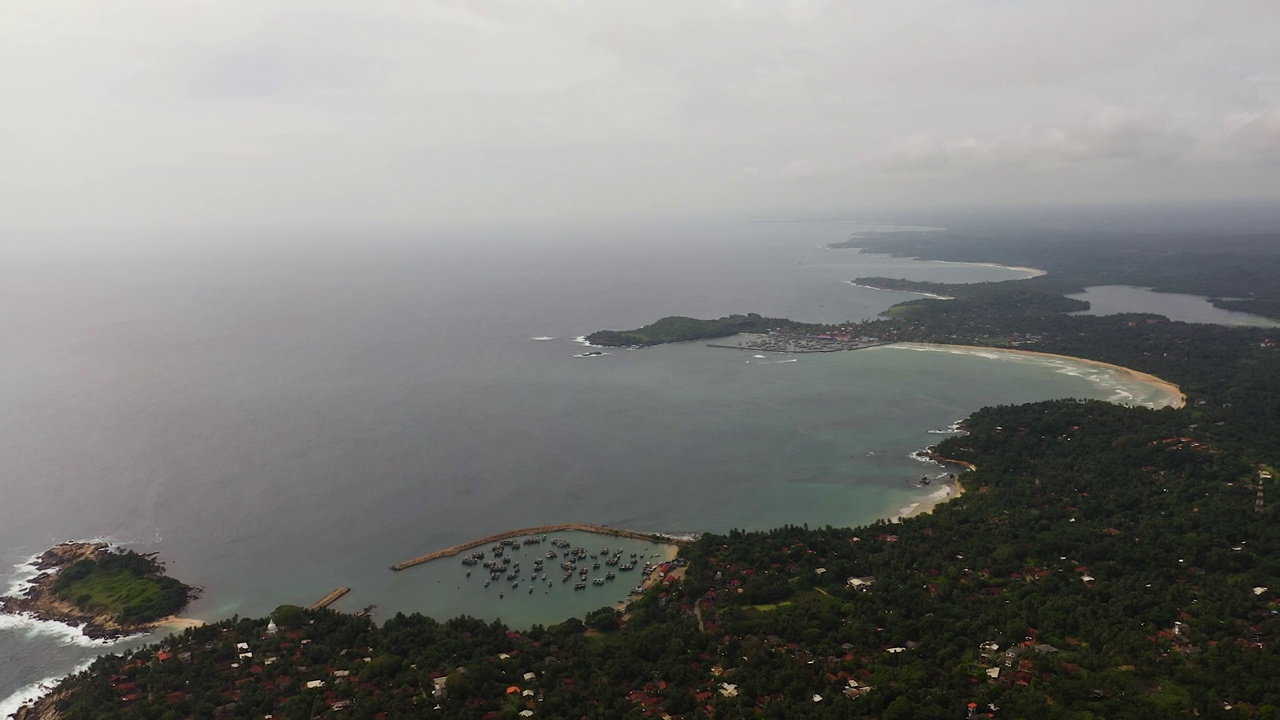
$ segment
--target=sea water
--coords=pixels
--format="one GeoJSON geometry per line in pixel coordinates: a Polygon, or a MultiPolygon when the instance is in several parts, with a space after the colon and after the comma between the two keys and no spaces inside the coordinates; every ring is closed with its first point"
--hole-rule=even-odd
{"type": "MultiPolygon", "coordinates": [[[[99,244],[96,249],[8,258],[0,272],[0,331],[6,350],[0,372],[0,587],[21,581],[31,556],[60,541],[98,537],[162,555],[173,575],[206,590],[186,614],[204,619],[265,614],[281,603],[309,604],[339,585],[354,589],[334,607],[349,611],[376,604],[375,619],[398,611],[500,618],[519,627],[574,617],[625,596],[625,580],[575,593],[560,587],[495,595],[452,558],[393,574],[389,565],[442,547],[513,528],[572,521],[670,533],[769,528],[783,524],[851,525],[900,514],[939,490],[915,485],[921,474],[943,471],[911,457],[957,420],[984,405],[1073,396],[1162,404],[1148,387],[1059,361],[885,348],[798,357],[717,349],[691,343],[587,357],[576,338],[598,329],[635,327],[672,313],[707,318],[743,311],[820,322],[870,318],[909,295],[854,287],[847,281],[869,275],[961,282],[1018,278],[1028,273],[1005,268],[920,262],[825,248],[860,228],[849,224],[738,224],[617,228],[573,237],[520,235],[468,239],[398,236],[183,239],[146,246],[99,244]]],[[[42,679],[63,675],[109,648],[52,623],[0,617],[0,699],[0,716],[42,679]]]]}

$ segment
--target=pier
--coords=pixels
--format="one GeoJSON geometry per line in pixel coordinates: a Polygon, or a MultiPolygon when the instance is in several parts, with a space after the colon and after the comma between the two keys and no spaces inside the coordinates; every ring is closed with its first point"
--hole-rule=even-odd
{"type": "Polygon", "coordinates": [[[651,533],[645,533],[595,525],[576,523],[563,523],[515,530],[492,535],[465,543],[422,555],[415,558],[392,565],[391,570],[398,571],[434,560],[455,555],[479,546],[495,543],[504,540],[524,536],[532,536],[572,530],[604,535],[642,540],[671,545],[679,545],[686,541],[651,533]]]}
{"type": "Polygon", "coordinates": [[[310,605],[308,609],[313,610],[325,608],[352,590],[348,587],[339,587],[329,593],[314,604],[310,605]]]}

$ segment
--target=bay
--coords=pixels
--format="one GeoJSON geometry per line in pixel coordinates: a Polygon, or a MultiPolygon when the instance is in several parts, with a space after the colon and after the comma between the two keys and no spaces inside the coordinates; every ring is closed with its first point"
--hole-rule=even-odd
{"type": "MultiPolygon", "coordinates": [[[[575,338],[600,328],[630,328],[670,314],[710,317],[746,311],[811,321],[868,319],[908,295],[858,288],[846,281],[868,275],[960,282],[1022,278],[1024,271],[989,266],[921,262],[825,248],[853,232],[887,232],[894,228],[852,224],[705,223],[479,238],[284,236],[111,245],[9,257],[0,270],[0,449],[7,460],[0,469],[0,568],[13,568],[0,582],[13,582],[30,556],[64,539],[102,538],[163,556],[175,576],[207,588],[188,614],[200,618],[265,614],[280,603],[309,604],[338,585],[353,587],[338,609],[378,605],[376,618],[399,611],[500,618],[517,626],[558,621],[614,601],[625,588],[497,597],[465,582],[461,565],[447,560],[395,574],[387,566],[418,554],[506,529],[558,522],[583,522],[670,533],[766,528],[788,523],[852,525],[899,514],[934,491],[914,485],[921,473],[940,471],[910,457],[953,422],[984,405],[1070,396],[1161,403],[1140,386],[1098,370],[1059,361],[887,348],[836,354],[764,357],[692,343],[583,358],[575,338]]],[[[0,712],[34,682],[66,673],[104,649],[56,626],[9,619],[0,630],[0,712]]]]}

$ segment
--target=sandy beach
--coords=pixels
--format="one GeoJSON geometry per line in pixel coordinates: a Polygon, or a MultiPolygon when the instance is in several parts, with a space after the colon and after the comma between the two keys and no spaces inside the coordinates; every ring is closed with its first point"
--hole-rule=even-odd
{"type": "Polygon", "coordinates": [[[1185,405],[1186,396],[1177,385],[1153,375],[1110,363],[1077,357],[1022,349],[931,343],[900,343],[901,346],[915,346],[937,348],[944,350],[949,349],[1004,353],[1057,359],[1110,369],[1131,380],[1157,387],[1175,399],[1168,407],[1178,408],[1185,405]]]}
{"type": "Polygon", "coordinates": [[[1038,277],[1049,274],[1046,270],[1031,267],[1006,265],[993,262],[972,262],[958,261],[936,260],[930,260],[919,258],[913,258],[927,262],[950,264],[973,265],[1014,270],[1030,273],[1030,277],[1038,277]]]}
{"type": "Polygon", "coordinates": [[[169,616],[157,622],[154,626],[158,629],[179,631],[191,628],[199,627],[205,625],[205,621],[193,618],[189,618],[174,616],[169,616]]]}
{"type": "MultiPolygon", "coordinates": [[[[1109,369],[1131,380],[1156,387],[1174,399],[1168,406],[1176,408],[1185,406],[1186,396],[1177,385],[1153,375],[1110,363],[1071,356],[1027,350],[992,347],[930,343],[901,343],[902,346],[917,346],[947,349],[1005,353],[1049,358],[1079,363],[1109,369]]],[[[965,491],[958,477],[942,492],[935,492],[910,507],[900,514],[892,517],[891,521],[931,512],[938,505],[960,497],[965,491]]],[[[962,466],[968,471],[977,470],[973,464],[953,459],[936,457],[937,462],[962,466]]],[[[1017,268],[1025,270],[1034,270],[1031,268],[1017,268]]]]}
{"type": "MultiPolygon", "coordinates": [[[[939,505],[953,500],[963,495],[964,489],[957,476],[955,480],[949,481],[943,486],[918,502],[914,503],[899,514],[889,518],[889,522],[896,522],[905,518],[930,513],[939,505]]],[[[969,465],[970,470],[974,469],[973,465],[969,465]]]]}

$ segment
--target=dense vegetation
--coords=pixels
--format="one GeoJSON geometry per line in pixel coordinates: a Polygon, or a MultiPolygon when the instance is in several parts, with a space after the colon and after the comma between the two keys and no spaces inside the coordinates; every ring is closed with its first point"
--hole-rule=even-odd
{"type": "Polygon", "coordinates": [[[66,718],[315,717],[534,717],[903,718],[1267,718],[1279,715],[1280,516],[1270,474],[1280,433],[1280,351],[1266,330],[1183,324],[1145,315],[1098,317],[1064,315],[1075,306],[1047,283],[1071,281],[1051,279],[948,289],[956,300],[907,302],[887,319],[858,324],[856,332],[877,337],[1027,347],[1123,364],[1179,383],[1190,398],[1185,408],[1155,410],[1067,400],[981,409],[937,453],[978,466],[960,477],[966,495],[924,516],[852,529],[795,527],[703,537],[685,551],[687,576],[654,588],[621,617],[606,609],[559,625],[514,632],[496,623],[397,616],[379,628],[362,618],[282,607],[274,635],[262,620],[234,619],[167,639],[161,646],[101,659],[77,679],[63,705],[66,718]]]}
{"type": "Polygon", "coordinates": [[[108,614],[127,624],[143,624],[177,613],[186,605],[194,589],[165,574],[163,566],[152,557],[127,550],[104,553],[96,559],[83,559],[60,571],[52,587],[53,592],[60,598],[74,603],[83,610],[108,614]]]}
{"type": "Polygon", "coordinates": [[[661,344],[693,340],[726,337],[741,333],[760,333],[779,328],[799,327],[804,324],[784,319],[763,317],[758,314],[751,313],[746,315],[732,315],[712,320],[704,320],[676,316],[663,318],[651,324],[629,331],[600,331],[587,336],[586,340],[593,345],[613,347],[646,347],[661,344]]]}

